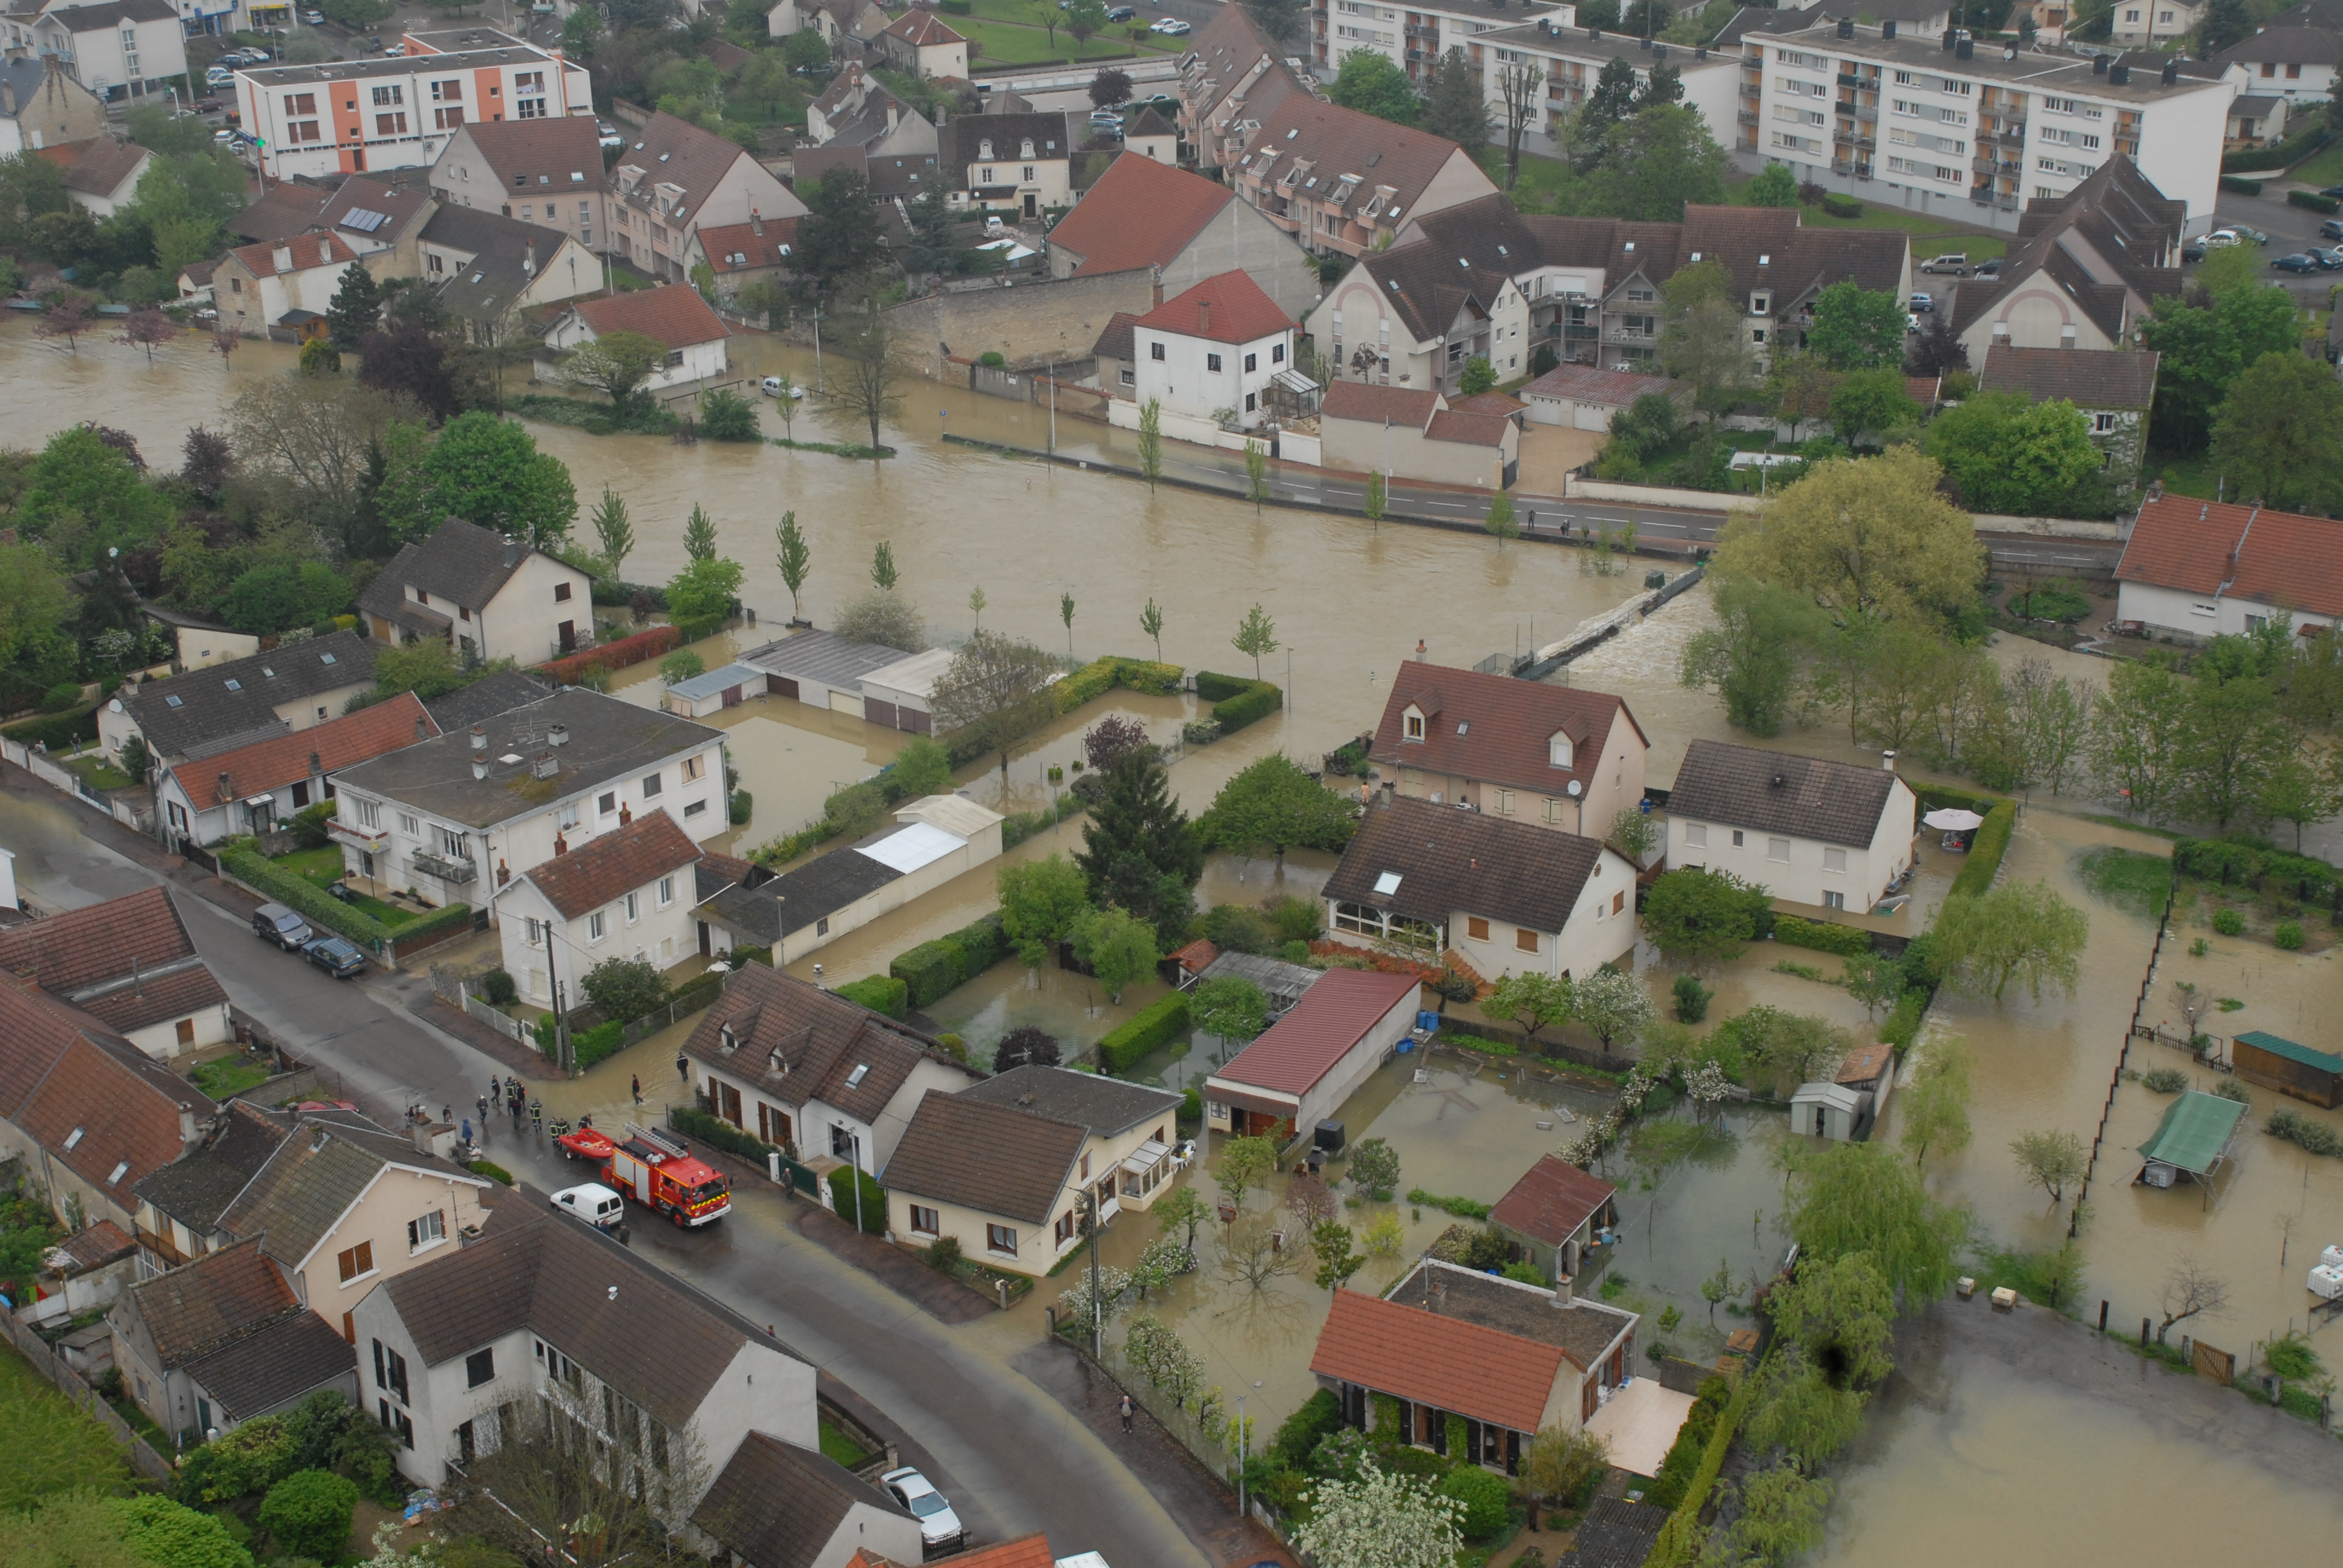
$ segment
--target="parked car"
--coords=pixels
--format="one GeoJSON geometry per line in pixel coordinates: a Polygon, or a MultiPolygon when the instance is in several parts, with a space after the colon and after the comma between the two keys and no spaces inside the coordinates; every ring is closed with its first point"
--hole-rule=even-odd
{"type": "Polygon", "coordinates": [[[1151,25],[1150,31],[1161,35],[1172,36],[1186,35],[1192,31],[1191,25],[1185,21],[1171,17],[1164,17],[1151,25]]]}
{"type": "Polygon", "coordinates": [[[2244,242],[2237,231],[2230,228],[2222,228],[2212,231],[2203,237],[2201,244],[2206,249],[2232,247],[2244,242]]]}
{"type": "Polygon", "coordinates": [[[251,925],[256,934],[288,951],[298,950],[316,939],[317,933],[297,912],[282,904],[269,902],[262,904],[254,913],[251,925]]]}
{"type": "Polygon", "coordinates": [[[1969,269],[1969,261],[1966,253],[1947,253],[1932,258],[1921,265],[1920,271],[1929,274],[1949,274],[1956,276],[1966,276],[1969,269]]]}
{"type": "Polygon", "coordinates": [[[899,1502],[919,1519],[924,1547],[930,1553],[957,1544],[965,1532],[955,1512],[930,1482],[916,1468],[905,1467],[886,1473],[880,1481],[899,1502]]]}
{"type": "Polygon", "coordinates": [[[1907,326],[1907,335],[1916,335],[1920,332],[1921,327],[1918,315],[1908,311],[1906,315],[1907,326]]]}
{"type": "Polygon", "coordinates": [[[2243,225],[2233,225],[2233,230],[2243,239],[2257,245],[2267,245],[2270,236],[2266,232],[2243,225]]]}
{"type": "Polygon", "coordinates": [[[224,127],[214,132],[213,139],[217,145],[227,146],[239,142],[242,138],[242,131],[228,127],[224,127]]]}
{"type": "Polygon", "coordinates": [[[305,25],[312,26],[323,26],[326,23],[326,18],[322,11],[311,10],[303,13],[302,19],[305,25]]]}
{"type": "Polygon", "coordinates": [[[387,56],[403,56],[407,52],[406,45],[402,42],[387,45],[383,52],[387,56]]]}
{"type": "Polygon", "coordinates": [[[783,396],[785,387],[790,401],[800,400],[806,396],[805,389],[788,381],[784,377],[766,377],[759,381],[759,389],[762,395],[778,397],[783,396]]]}
{"type": "Polygon", "coordinates": [[[624,1217],[624,1202],[620,1194],[603,1185],[589,1182],[555,1192],[551,1198],[551,1205],[556,1211],[572,1214],[600,1229],[610,1229],[621,1222],[624,1217]]]}
{"type": "Polygon", "coordinates": [[[352,942],[337,934],[317,938],[304,945],[303,950],[310,961],[337,979],[347,979],[364,972],[367,966],[365,956],[352,942]]]}
{"type": "Polygon", "coordinates": [[[1113,132],[1119,135],[1123,127],[1123,116],[1110,110],[1094,110],[1089,117],[1090,126],[1095,131],[1113,132]]]}
{"type": "Polygon", "coordinates": [[[2321,236],[2343,240],[2343,218],[2330,218],[2322,222],[2318,231],[2321,236]]]}
{"type": "Polygon", "coordinates": [[[1136,12],[1133,6],[1127,5],[1112,6],[1106,12],[1107,19],[1114,23],[1126,23],[1135,19],[1136,12]]]}
{"type": "Polygon", "coordinates": [[[2308,253],[2295,253],[2275,258],[2268,265],[2273,267],[2297,274],[2308,273],[2321,269],[2317,256],[2308,253]]]}
{"type": "Polygon", "coordinates": [[[1932,295],[1923,292],[1916,292],[1910,297],[1909,309],[1912,314],[1931,314],[1935,309],[1932,295]]]}
{"type": "Polygon", "coordinates": [[[204,116],[220,113],[225,107],[225,101],[216,97],[207,97],[196,100],[192,106],[193,113],[198,116],[204,116]]]}
{"type": "Polygon", "coordinates": [[[1994,257],[1978,264],[1975,270],[1975,276],[1981,280],[1992,280],[1999,277],[2003,266],[2003,257],[1994,257]]]}
{"type": "Polygon", "coordinates": [[[207,87],[216,89],[228,87],[234,84],[235,76],[233,69],[224,65],[216,65],[206,71],[205,81],[207,87]]]}

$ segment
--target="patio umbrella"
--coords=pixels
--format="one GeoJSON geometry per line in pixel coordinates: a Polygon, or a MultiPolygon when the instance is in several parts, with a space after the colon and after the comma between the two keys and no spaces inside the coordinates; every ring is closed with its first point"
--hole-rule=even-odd
{"type": "Polygon", "coordinates": [[[1944,809],[1927,814],[1923,819],[1923,825],[1933,829],[1957,831],[1972,830],[1981,827],[1984,819],[1980,815],[1965,809],[1944,809]]]}

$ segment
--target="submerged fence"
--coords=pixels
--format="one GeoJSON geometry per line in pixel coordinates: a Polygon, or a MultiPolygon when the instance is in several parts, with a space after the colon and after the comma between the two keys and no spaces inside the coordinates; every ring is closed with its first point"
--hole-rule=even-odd
{"type": "Polygon", "coordinates": [[[2177,895],[2177,887],[2168,892],[2151,951],[2136,999],[2134,1011],[2128,1020],[2090,1149],[2085,1172],[2070,1212],[2069,1240],[2078,1237],[2080,1220],[2101,1152],[2113,1104],[2127,1066],[2129,1050],[2136,1038],[2158,968],[2162,948],[2170,931],[2170,920],[2177,895]]]}

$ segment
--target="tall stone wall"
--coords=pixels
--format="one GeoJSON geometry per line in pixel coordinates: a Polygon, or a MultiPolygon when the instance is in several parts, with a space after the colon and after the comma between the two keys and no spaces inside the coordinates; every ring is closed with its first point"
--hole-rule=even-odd
{"type": "Polygon", "coordinates": [[[1063,361],[1088,358],[1098,337],[1117,311],[1143,316],[1153,306],[1153,285],[1149,269],[1061,280],[1032,277],[1008,286],[940,293],[897,306],[890,313],[913,353],[938,368],[946,354],[971,359],[998,351],[1012,367],[1042,367],[1054,358],[1063,361]]]}

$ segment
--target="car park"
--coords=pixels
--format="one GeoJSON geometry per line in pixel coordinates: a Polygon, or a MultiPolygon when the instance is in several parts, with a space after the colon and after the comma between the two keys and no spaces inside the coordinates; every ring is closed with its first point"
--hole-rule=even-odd
{"type": "Polygon", "coordinates": [[[1975,276],[1981,280],[1994,280],[1999,277],[2003,265],[2003,257],[1994,257],[1978,264],[1975,270],[1975,276]]]}
{"type": "Polygon", "coordinates": [[[304,945],[302,950],[310,961],[337,979],[350,978],[365,971],[367,963],[364,954],[348,940],[338,935],[326,935],[315,939],[304,945]]]}
{"type": "Polygon", "coordinates": [[[2308,253],[2295,253],[2275,258],[2268,264],[2271,267],[2297,274],[2313,272],[2320,269],[2320,264],[2315,256],[2308,253]]]}
{"type": "Polygon", "coordinates": [[[1916,292],[1910,297],[1909,312],[1916,314],[1928,314],[1933,312],[1935,308],[1932,295],[1923,292],[1916,292]]]}
{"type": "Polygon", "coordinates": [[[2343,269],[2343,247],[2327,247],[2312,246],[2306,252],[2318,262],[2323,271],[2343,269]]]}
{"type": "Polygon", "coordinates": [[[930,1482],[915,1467],[903,1467],[882,1474],[881,1483],[900,1503],[918,1518],[924,1548],[930,1553],[954,1546],[962,1540],[965,1531],[955,1512],[930,1482]]]}
{"type": "Polygon", "coordinates": [[[2203,237],[2201,244],[2207,250],[2232,247],[2244,243],[2238,232],[2228,227],[2212,231],[2203,237]]]}
{"type": "Polygon", "coordinates": [[[620,1194],[601,1184],[589,1182],[552,1193],[550,1204],[556,1211],[574,1215],[599,1229],[610,1229],[623,1221],[624,1201],[620,1194]]]}
{"type": "Polygon", "coordinates": [[[282,904],[267,901],[260,905],[252,915],[251,924],[256,935],[271,941],[287,951],[298,950],[316,939],[317,933],[297,912],[282,904]]]}
{"type": "Polygon", "coordinates": [[[1969,269],[1969,261],[1966,253],[1947,253],[1932,258],[1922,265],[1919,270],[1928,274],[1947,274],[1956,276],[1966,276],[1969,269]]]}

